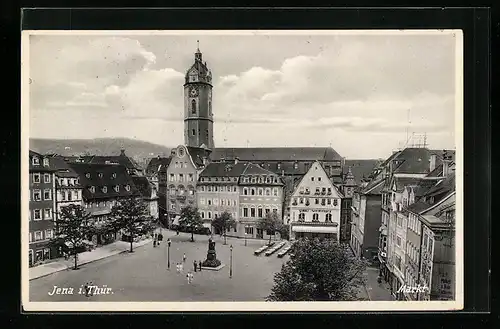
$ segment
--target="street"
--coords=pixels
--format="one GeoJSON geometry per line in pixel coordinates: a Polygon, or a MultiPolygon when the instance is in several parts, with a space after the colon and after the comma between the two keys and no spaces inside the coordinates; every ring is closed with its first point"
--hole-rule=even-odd
{"type": "Polygon", "coordinates": [[[67,270],[55,273],[48,276],[30,281],[30,301],[175,301],[263,301],[269,295],[273,282],[273,274],[280,270],[281,266],[288,258],[280,259],[275,255],[269,257],[253,255],[253,251],[266,243],[261,240],[248,240],[247,247],[243,239],[227,238],[227,245],[223,245],[223,238],[215,237],[217,258],[227,265],[219,271],[211,271],[193,272],[193,261],[205,260],[208,247],[208,236],[195,236],[195,242],[190,242],[190,234],[181,233],[178,237],[172,231],[164,233],[164,240],[159,247],[153,248],[152,244],[137,248],[134,253],[124,253],[84,265],[79,270],[67,270]],[[84,293],[79,294],[79,288],[91,281],[96,286],[109,288],[108,293],[86,297],[84,293]],[[181,262],[184,252],[187,257],[183,274],[177,273],[176,263],[181,262]],[[229,245],[233,243],[233,254],[232,261],[233,277],[229,279],[230,261],[229,245]],[[170,270],[167,269],[167,238],[172,240],[170,251],[170,270]],[[187,270],[194,273],[193,283],[188,284],[186,277],[187,270]],[[53,293],[55,288],[73,288],[72,294],[70,289],[58,291],[63,294],[53,293]]]}

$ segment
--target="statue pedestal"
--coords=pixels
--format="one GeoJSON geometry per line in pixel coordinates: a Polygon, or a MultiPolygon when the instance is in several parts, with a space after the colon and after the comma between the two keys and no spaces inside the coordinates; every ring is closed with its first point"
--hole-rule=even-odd
{"type": "Polygon", "coordinates": [[[227,265],[220,263],[222,264],[216,267],[208,267],[202,266],[202,270],[218,271],[225,267],[227,265]]]}
{"type": "Polygon", "coordinates": [[[217,259],[216,255],[215,246],[215,242],[213,242],[211,238],[209,241],[209,247],[207,253],[207,258],[202,264],[202,269],[205,268],[215,269],[216,268],[222,268],[222,263],[217,259]]]}

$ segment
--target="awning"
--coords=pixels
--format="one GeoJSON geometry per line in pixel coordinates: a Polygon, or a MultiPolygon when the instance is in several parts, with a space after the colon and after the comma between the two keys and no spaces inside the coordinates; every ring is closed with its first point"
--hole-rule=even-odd
{"type": "Polygon", "coordinates": [[[293,226],[292,229],[293,232],[316,233],[338,233],[338,227],[330,226],[293,226]]]}

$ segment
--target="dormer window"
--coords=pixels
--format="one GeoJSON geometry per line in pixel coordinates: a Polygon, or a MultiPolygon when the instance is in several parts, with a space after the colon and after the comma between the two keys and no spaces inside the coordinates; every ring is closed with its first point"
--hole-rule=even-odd
{"type": "Polygon", "coordinates": [[[101,178],[103,177],[103,174],[102,173],[98,173],[98,177],[101,178]]]}
{"type": "Polygon", "coordinates": [[[95,193],[95,187],[93,186],[90,187],[90,192],[93,193],[95,193]]]}
{"type": "Polygon", "coordinates": [[[104,193],[107,193],[107,188],[105,185],[102,189],[103,194],[104,193]]]}
{"type": "Polygon", "coordinates": [[[281,169],[281,165],[279,162],[277,165],[277,169],[280,170],[281,169]]]}
{"type": "Polygon", "coordinates": [[[33,157],[32,160],[32,164],[35,165],[39,165],[40,163],[40,161],[38,157],[33,157]]]}
{"type": "Polygon", "coordinates": [[[112,176],[113,179],[116,178],[117,174],[116,176],[116,173],[113,173],[112,176]]]}
{"type": "Polygon", "coordinates": [[[116,185],[114,188],[115,192],[119,192],[119,185],[116,185]]]}
{"type": "Polygon", "coordinates": [[[49,159],[45,158],[43,160],[43,166],[47,166],[45,167],[49,166],[49,159]]]}
{"type": "Polygon", "coordinates": [[[89,173],[87,173],[85,174],[86,178],[90,178],[91,176],[91,174],[89,173]]]}
{"type": "Polygon", "coordinates": [[[130,191],[130,186],[128,185],[125,186],[126,191],[130,191]]]}
{"type": "Polygon", "coordinates": [[[298,164],[296,161],[294,164],[294,169],[297,170],[298,168],[298,164]]]}

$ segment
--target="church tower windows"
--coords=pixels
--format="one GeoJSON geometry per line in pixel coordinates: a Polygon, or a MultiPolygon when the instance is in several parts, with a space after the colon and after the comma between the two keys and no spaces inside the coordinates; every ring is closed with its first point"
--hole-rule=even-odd
{"type": "Polygon", "coordinates": [[[195,53],[194,62],[186,72],[184,87],[184,137],[186,146],[195,147],[206,147],[209,149],[214,149],[213,134],[212,90],[212,76],[206,62],[203,62],[201,50],[200,52],[199,47],[195,53]]]}

